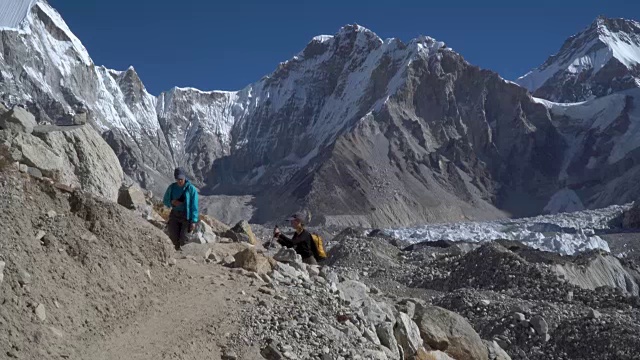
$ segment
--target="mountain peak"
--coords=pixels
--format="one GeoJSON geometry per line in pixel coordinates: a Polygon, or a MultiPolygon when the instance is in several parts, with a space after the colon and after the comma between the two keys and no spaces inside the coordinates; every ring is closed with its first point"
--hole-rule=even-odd
{"type": "MultiPolygon", "coordinates": [[[[618,18],[609,18],[600,15],[591,25],[579,33],[567,39],[557,54],[550,56],[544,64],[516,80],[516,82],[534,92],[559,79],[563,81],[571,79],[575,80],[579,78],[584,81],[594,77],[602,70],[606,68],[617,77],[623,77],[627,75],[635,76],[635,70],[640,63],[640,24],[633,20],[618,18]]],[[[579,97],[569,99],[555,98],[551,100],[560,101],[566,100],[573,101],[582,101],[594,96],[601,96],[594,93],[590,84],[579,97]]]]}
{"type": "Polygon", "coordinates": [[[606,34],[606,31],[611,32],[617,33],[622,32],[630,34],[640,34],[640,23],[634,20],[621,18],[609,18],[601,15],[596,18],[592,24],[589,29],[597,29],[600,34],[606,34]]]}

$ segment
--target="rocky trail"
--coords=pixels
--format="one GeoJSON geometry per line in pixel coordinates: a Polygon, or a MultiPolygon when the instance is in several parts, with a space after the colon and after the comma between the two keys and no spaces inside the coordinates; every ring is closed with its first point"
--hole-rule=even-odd
{"type": "MultiPolygon", "coordinates": [[[[6,209],[0,215],[0,354],[7,359],[264,359],[379,360],[634,359],[639,350],[640,310],[637,233],[607,234],[615,255],[596,250],[568,257],[532,249],[519,242],[499,240],[484,244],[442,242],[410,244],[377,231],[361,229],[323,229],[329,257],[321,266],[306,266],[292,250],[260,244],[269,237],[270,228],[240,222],[231,228],[205,215],[197,233],[181,252],[174,251],[165,233],[162,209],[152,206],[150,198],[136,187],[121,187],[117,203],[19,170],[19,164],[9,164],[0,173],[0,196],[6,209]]],[[[633,207],[625,216],[629,218],[639,208],[633,207]]]]}
{"type": "MultiPolygon", "coordinates": [[[[166,294],[156,301],[152,307],[130,319],[112,334],[91,344],[81,353],[80,358],[104,360],[129,359],[133,360],[152,359],[217,359],[221,357],[229,335],[239,333],[241,329],[238,321],[240,309],[251,304],[244,300],[253,296],[257,289],[250,286],[248,279],[232,275],[226,268],[206,266],[202,264],[196,264],[190,259],[177,260],[177,267],[181,277],[179,281],[164,289],[166,294]]],[[[261,359],[258,351],[256,357],[244,354],[243,359],[261,359]]]]}

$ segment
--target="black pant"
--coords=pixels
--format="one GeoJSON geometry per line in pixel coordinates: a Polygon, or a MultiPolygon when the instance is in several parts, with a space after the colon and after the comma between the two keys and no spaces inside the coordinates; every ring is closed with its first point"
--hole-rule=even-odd
{"type": "Polygon", "coordinates": [[[190,224],[188,220],[185,212],[178,211],[172,210],[169,217],[168,224],[168,230],[169,236],[176,250],[179,250],[181,246],[185,244],[187,240],[187,236],[189,229],[190,224]]]}

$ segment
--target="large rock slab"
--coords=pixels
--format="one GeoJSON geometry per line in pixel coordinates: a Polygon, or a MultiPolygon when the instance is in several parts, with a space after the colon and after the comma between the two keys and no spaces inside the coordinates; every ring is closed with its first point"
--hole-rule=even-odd
{"type": "Polygon", "coordinates": [[[439,307],[419,305],[417,308],[416,319],[421,335],[425,345],[432,349],[443,351],[452,357],[458,360],[488,359],[488,351],[486,346],[480,337],[466,319],[455,313],[439,307]]]}
{"type": "Polygon", "coordinates": [[[388,351],[389,357],[396,359],[400,357],[400,353],[398,344],[394,333],[393,324],[389,322],[385,322],[376,326],[376,332],[381,343],[388,351]]]}
{"type": "Polygon", "coordinates": [[[21,132],[31,134],[34,128],[37,124],[34,116],[19,106],[15,106],[14,108],[6,112],[0,116],[0,128],[9,130],[17,132],[21,132]]]}
{"type": "Polygon", "coordinates": [[[397,319],[396,324],[394,327],[394,333],[397,341],[404,351],[405,356],[410,357],[415,355],[423,346],[423,342],[420,334],[420,330],[415,322],[405,313],[399,313],[397,319]]]}
{"type": "Polygon", "coordinates": [[[38,135],[63,158],[62,173],[57,181],[72,186],[79,186],[84,190],[98,195],[115,202],[118,198],[120,188],[123,181],[123,171],[118,158],[114,152],[98,133],[91,126],[82,126],[69,131],[57,131],[38,135]]]}
{"type": "Polygon", "coordinates": [[[65,170],[63,159],[59,152],[44,141],[37,137],[26,133],[17,133],[13,136],[6,133],[4,135],[10,138],[12,148],[16,148],[22,153],[21,162],[31,167],[39,169],[44,175],[58,180],[65,170]]]}

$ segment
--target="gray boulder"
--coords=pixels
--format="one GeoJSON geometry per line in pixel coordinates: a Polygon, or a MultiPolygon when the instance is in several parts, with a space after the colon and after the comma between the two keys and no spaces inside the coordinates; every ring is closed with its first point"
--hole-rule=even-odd
{"type": "Polygon", "coordinates": [[[6,112],[0,116],[0,128],[10,130],[17,132],[21,132],[31,134],[34,128],[37,124],[35,120],[35,117],[24,109],[16,105],[14,108],[6,112]]]}
{"type": "Polygon", "coordinates": [[[357,308],[361,307],[368,298],[366,285],[360,282],[353,280],[348,280],[342,282],[337,285],[339,291],[339,295],[341,299],[349,303],[352,307],[357,308]]]}
{"type": "Polygon", "coordinates": [[[270,273],[272,269],[270,264],[266,257],[262,255],[257,253],[256,249],[251,247],[239,252],[234,255],[235,262],[234,267],[238,268],[242,268],[248,271],[254,272],[260,274],[266,274],[270,273]]]}
{"type": "Polygon", "coordinates": [[[247,236],[248,238],[248,242],[253,245],[255,245],[258,243],[257,239],[252,230],[248,222],[244,220],[243,220],[239,222],[230,230],[238,234],[243,234],[247,236]]]}
{"type": "Polygon", "coordinates": [[[0,283],[2,283],[4,279],[4,272],[3,274],[6,264],[4,261],[0,261],[0,283]]]}
{"type": "Polygon", "coordinates": [[[218,242],[218,237],[211,227],[204,221],[200,221],[197,225],[195,231],[188,236],[188,241],[197,243],[202,244],[210,244],[218,242]]]}
{"type": "Polygon", "coordinates": [[[488,359],[488,352],[487,348],[480,337],[465,318],[457,314],[442,308],[434,306],[426,306],[418,304],[416,311],[416,320],[424,343],[434,350],[440,350],[445,352],[452,357],[458,360],[463,360],[488,359]]]}
{"type": "Polygon", "coordinates": [[[272,257],[277,261],[287,263],[302,263],[302,259],[300,255],[295,252],[295,250],[287,248],[282,248],[272,257]]]}
{"type": "Polygon", "coordinates": [[[537,334],[541,335],[545,335],[549,332],[549,328],[548,324],[545,319],[541,316],[539,315],[535,315],[530,321],[530,322],[537,334]]]}
{"type": "Polygon", "coordinates": [[[394,333],[397,341],[402,348],[406,357],[414,356],[423,345],[423,342],[420,334],[420,330],[415,322],[405,313],[399,313],[398,315],[396,324],[394,328],[394,333]]]}
{"type": "Polygon", "coordinates": [[[123,185],[119,190],[118,200],[118,204],[119,204],[129,209],[135,210],[142,209],[148,207],[144,193],[142,189],[138,185],[134,184],[128,186],[123,184],[123,185]]]}
{"type": "Polygon", "coordinates": [[[500,347],[496,341],[489,341],[483,340],[487,348],[489,356],[488,360],[511,360],[510,356],[500,347]]]}

